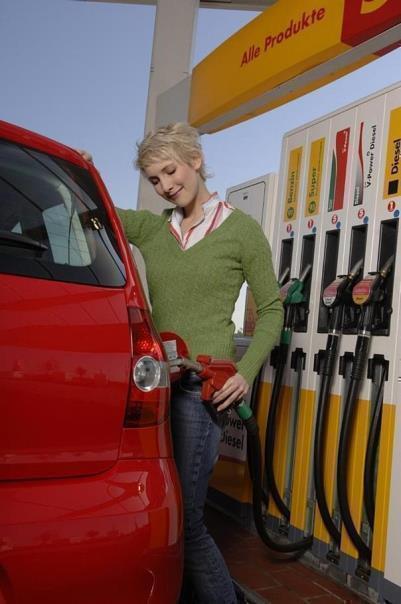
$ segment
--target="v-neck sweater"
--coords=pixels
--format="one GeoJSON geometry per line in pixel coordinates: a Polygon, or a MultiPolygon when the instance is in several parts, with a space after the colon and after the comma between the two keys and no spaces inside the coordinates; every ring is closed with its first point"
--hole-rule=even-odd
{"type": "Polygon", "coordinates": [[[127,239],[140,250],[144,259],[153,319],[158,332],[171,331],[182,337],[188,346],[191,359],[195,360],[200,353],[220,359],[235,359],[234,326],[232,317],[241,286],[246,281],[252,292],[257,310],[257,319],[254,334],[246,352],[237,365],[238,372],[251,384],[279,336],[283,319],[283,311],[277,283],[272,264],[270,246],[259,224],[252,218],[238,209],[234,210],[219,227],[187,250],[182,250],[169,229],[170,210],[165,210],[160,216],[145,210],[118,210],[127,239]]]}

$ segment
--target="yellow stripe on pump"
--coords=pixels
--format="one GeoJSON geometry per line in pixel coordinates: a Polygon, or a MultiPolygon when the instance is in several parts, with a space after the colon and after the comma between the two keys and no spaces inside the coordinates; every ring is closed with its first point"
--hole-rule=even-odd
{"type": "Polygon", "coordinates": [[[315,402],[315,392],[310,390],[302,390],[300,397],[297,436],[295,451],[295,461],[291,508],[291,524],[295,527],[301,530],[305,529],[306,510],[308,494],[308,479],[310,471],[311,461],[311,449],[313,442],[313,437],[315,402]]]}
{"type": "Polygon", "coordinates": [[[383,404],[378,464],[377,469],[377,479],[374,528],[372,550],[372,567],[379,571],[384,571],[388,524],[388,517],[389,497],[391,481],[391,471],[393,451],[395,419],[396,413],[396,406],[392,404],[383,404]]]}
{"type": "MultiPolygon", "coordinates": [[[[341,396],[332,394],[329,400],[328,423],[324,462],[325,491],[329,508],[332,510],[334,506],[335,496],[336,468],[337,451],[339,436],[339,427],[341,412],[341,396]]],[[[329,534],[321,518],[317,504],[316,509],[314,535],[317,539],[326,543],[330,542],[329,534]]]]}

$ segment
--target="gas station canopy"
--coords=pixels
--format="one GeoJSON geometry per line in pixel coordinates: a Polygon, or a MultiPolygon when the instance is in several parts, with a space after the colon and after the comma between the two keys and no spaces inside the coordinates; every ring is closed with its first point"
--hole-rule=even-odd
{"type": "MultiPolygon", "coordinates": [[[[243,0],[239,1],[233,0],[201,0],[199,4],[201,8],[208,8],[242,10],[261,11],[276,2],[276,0],[243,0]]],[[[112,2],[122,4],[132,4],[153,5],[157,5],[157,0],[85,0],[89,2],[112,2]]]]}
{"type": "Polygon", "coordinates": [[[397,0],[322,0],[317,4],[315,0],[279,0],[220,45],[193,69],[189,111],[189,122],[203,132],[214,132],[248,119],[298,97],[356,69],[398,46],[401,40],[401,2],[397,0]]]}

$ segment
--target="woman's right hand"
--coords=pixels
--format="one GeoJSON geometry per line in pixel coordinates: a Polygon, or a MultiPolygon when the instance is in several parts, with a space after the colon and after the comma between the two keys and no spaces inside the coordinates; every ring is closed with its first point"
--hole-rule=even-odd
{"type": "Polygon", "coordinates": [[[94,163],[93,161],[93,157],[88,151],[81,149],[75,149],[83,158],[85,160],[89,162],[94,163]]]}

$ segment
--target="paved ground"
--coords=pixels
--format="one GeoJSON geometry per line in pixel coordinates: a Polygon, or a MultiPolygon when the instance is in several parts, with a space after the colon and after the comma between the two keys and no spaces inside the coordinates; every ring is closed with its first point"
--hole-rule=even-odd
{"type": "Polygon", "coordinates": [[[233,578],[245,588],[245,592],[255,604],[357,604],[366,602],[352,592],[308,567],[298,561],[286,562],[279,562],[271,559],[265,546],[258,537],[246,531],[238,524],[215,510],[208,508],[206,517],[209,529],[219,546],[228,565],[233,578]]]}

